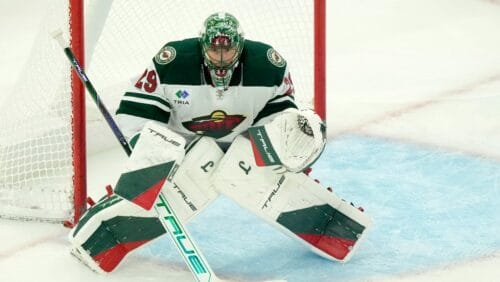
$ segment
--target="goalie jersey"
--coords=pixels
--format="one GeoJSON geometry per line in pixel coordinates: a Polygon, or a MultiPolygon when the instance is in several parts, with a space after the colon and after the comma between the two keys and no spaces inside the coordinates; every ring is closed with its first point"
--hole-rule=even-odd
{"type": "Polygon", "coordinates": [[[220,143],[230,143],[237,136],[252,126],[266,123],[278,113],[291,108],[297,108],[293,98],[294,90],[286,61],[270,45],[246,39],[238,65],[234,71],[228,89],[224,91],[216,89],[212,84],[210,75],[205,65],[198,37],[168,43],[156,54],[151,63],[133,83],[123,96],[117,111],[117,120],[121,129],[132,145],[135,143],[135,138],[148,120],[153,120],[166,124],[171,129],[185,137],[189,141],[198,135],[213,137],[220,143]]]}

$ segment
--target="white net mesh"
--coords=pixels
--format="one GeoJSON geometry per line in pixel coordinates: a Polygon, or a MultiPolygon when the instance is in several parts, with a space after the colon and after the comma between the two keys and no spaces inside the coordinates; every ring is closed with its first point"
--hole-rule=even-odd
{"type": "MultiPolygon", "coordinates": [[[[298,102],[310,104],[313,96],[313,0],[254,0],[250,1],[236,0],[145,0],[141,1],[123,0],[89,0],[85,1],[86,40],[86,62],[87,74],[110,112],[114,112],[126,86],[133,77],[140,73],[159,49],[168,41],[197,36],[206,17],[213,12],[224,11],[232,13],[239,19],[247,38],[272,44],[286,59],[290,65],[298,102]]],[[[0,108],[0,217],[51,219],[59,220],[71,218],[73,193],[72,180],[73,175],[72,156],[70,66],[61,49],[48,33],[62,27],[65,35],[69,34],[67,0],[53,0],[47,10],[48,16],[40,27],[40,31],[26,65],[13,92],[0,108]]],[[[87,143],[89,152],[103,150],[117,144],[91,99],[87,99],[87,143]]]]}
{"type": "Polygon", "coordinates": [[[0,109],[0,215],[7,217],[14,217],[58,219],[67,219],[72,215],[72,193],[70,188],[72,175],[71,126],[71,110],[69,65],[55,42],[47,34],[56,27],[64,27],[66,34],[69,29],[67,18],[68,8],[62,1],[57,9],[53,9],[53,16],[44,20],[26,64],[12,93],[5,100],[0,109]]]}

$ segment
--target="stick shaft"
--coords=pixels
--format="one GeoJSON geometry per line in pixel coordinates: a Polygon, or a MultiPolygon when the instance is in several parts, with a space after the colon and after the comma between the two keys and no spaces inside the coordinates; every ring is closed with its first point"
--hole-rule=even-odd
{"type": "MultiPolygon", "coordinates": [[[[220,281],[211,268],[203,255],[187,231],[179,217],[174,212],[171,205],[166,197],[160,192],[159,196],[155,204],[155,209],[162,224],[165,228],[171,239],[197,281],[201,282],[220,281]]],[[[89,93],[124,150],[129,157],[132,152],[128,143],[115,121],[101,100],[97,92],[85,73],[82,67],[73,53],[70,47],[66,46],[61,32],[56,32],[52,35],[59,43],[63,49],[73,68],[89,93]]]]}
{"type": "Polygon", "coordinates": [[[129,157],[131,153],[131,149],[126,139],[109,112],[103,103],[93,85],[88,78],[80,64],[77,59],[74,55],[70,47],[65,47],[64,51],[70,62],[74,70],[75,71],[87,90],[111,129],[124,150],[129,157]]]}

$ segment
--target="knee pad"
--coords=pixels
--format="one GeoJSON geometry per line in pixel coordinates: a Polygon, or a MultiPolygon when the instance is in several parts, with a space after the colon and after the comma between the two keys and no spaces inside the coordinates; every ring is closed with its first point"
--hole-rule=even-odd
{"type": "Polygon", "coordinates": [[[191,143],[188,147],[183,161],[174,171],[171,176],[162,189],[162,193],[168,198],[173,209],[183,222],[187,222],[193,218],[209,205],[210,203],[218,197],[219,193],[214,190],[210,183],[210,177],[224,154],[213,138],[207,137],[201,137],[191,143]]]}

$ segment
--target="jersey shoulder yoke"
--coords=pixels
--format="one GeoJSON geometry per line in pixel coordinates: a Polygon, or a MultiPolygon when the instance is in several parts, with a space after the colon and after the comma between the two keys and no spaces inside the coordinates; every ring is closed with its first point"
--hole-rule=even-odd
{"type": "Polygon", "coordinates": [[[244,45],[244,49],[241,57],[241,61],[243,69],[243,85],[250,86],[277,86],[282,83],[287,63],[285,59],[271,46],[265,43],[246,39],[244,45]]]}
{"type": "Polygon", "coordinates": [[[172,84],[182,84],[199,85],[202,83],[200,74],[201,66],[203,61],[199,42],[198,38],[191,38],[182,40],[169,42],[163,46],[153,59],[161,83],[172,84]]]}

